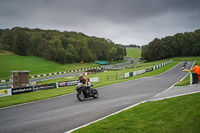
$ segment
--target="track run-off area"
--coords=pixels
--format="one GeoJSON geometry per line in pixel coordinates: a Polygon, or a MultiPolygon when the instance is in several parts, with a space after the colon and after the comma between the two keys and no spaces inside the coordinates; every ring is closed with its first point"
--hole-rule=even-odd
{"type": "MultiPolygon", "coordinates": [[[[174,67],[166,72],[160,75],[133,80],[128,81],[98,88],[96,88],[99,92],[99,99],[88,99],[82,102],[78,101],[75,93],[57,97],[39,101],[21,105],[5,108],[0,109],[0,133],[23,133],[21,132],[32,133],[36,132],[45,133],[61,133],[66,132],[86,124],[97,120],[114,113],[129,107],[135,104],[139,103],[143,101],[147,101],[156,95],[157,95],[171,87],[175,83],[180,79],[186,76],[189,72],[184,72],[182,66],[183,63],[180,63],[174,67]]],[[[188,62],[184,69],[190,69],[194,62],[188,62]]]]}

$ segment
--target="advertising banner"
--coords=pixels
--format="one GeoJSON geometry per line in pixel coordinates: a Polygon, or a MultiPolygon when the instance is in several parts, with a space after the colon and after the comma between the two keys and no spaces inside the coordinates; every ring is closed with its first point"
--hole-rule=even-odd
{"type": "Polygon", "coordinates": [[[52,84],[48,84],[38,85],[33,87],[33,91],[44,90],[52,89],[56,88],[56,83],[50,83],[52,84]]]}
{"type": "Polygon", "coordinates": [[[30,87],[17,88],[13,88],[12,91],[12,95],[26,93],[34,91],[33,90],[33,86],[28,86],[30,87]]]}
{"type": "Polygon", "coordinates": [[[71,86],[76,85],[79,83],[79,80],[75,80],[73,81],[67,81],[67,86],[71,86]]]}
{"type": "Polygon", "coordinates": [[[11,89],[3,89],[1,90],[0,91],[0,97],[12,95],[11,89]]]}
{"type": "Polygon", "coordinates": [[[58,82],[58,87],[63,87],[67,86],[67,82],[58,82]]]}
{"type": "Polygon", "coordinates": [[[129,72],[129,77],[133,77],[133,72],[129,72]]]}

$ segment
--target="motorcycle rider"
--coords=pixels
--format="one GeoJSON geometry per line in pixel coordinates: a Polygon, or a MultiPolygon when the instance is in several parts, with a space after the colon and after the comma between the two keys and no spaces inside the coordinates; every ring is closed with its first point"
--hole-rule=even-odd
{"type": "Polygon", "coordinates": [[[90,88],[91,85],[89,81],[88,83],[88,79],[83,76],[80,76],[79,79],[79,83],[81,83],[86,86],[89,86],[86,88],[90,88]]]}

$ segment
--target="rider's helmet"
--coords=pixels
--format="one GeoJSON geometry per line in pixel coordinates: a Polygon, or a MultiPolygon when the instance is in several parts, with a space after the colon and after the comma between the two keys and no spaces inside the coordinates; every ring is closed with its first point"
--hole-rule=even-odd
{"type": "Polygon", "coordinates": [[[85,77],[81,76],[80,75],[79,80],[81,80],[85,77]]]}

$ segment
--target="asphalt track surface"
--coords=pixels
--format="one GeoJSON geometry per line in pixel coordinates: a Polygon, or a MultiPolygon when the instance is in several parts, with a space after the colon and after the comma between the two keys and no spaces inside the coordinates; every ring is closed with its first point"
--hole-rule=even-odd
{"type": "MultiPolygon", "coordinates": [[[[162,92],[170,87],[176,82],[184,77],[188,73],[182,71],[182,62],[170,70],[160,75],[151,77],[134,80],[98,88],[96,89],[99,91],[100,97],[97,99],[89,99],[82,102],[79,102],[76,97],[76,94],[71,94],[59,97],[54,98],[31,103],[12,107],[8,108],[0,109],[0,133],[62,133],[78,127],[101,118],[137,103],[146,100],[150,99],[157,94],[162,92]]],[[[189,70],[194,62],[188,62],[185,68],[189,70]]]]}

